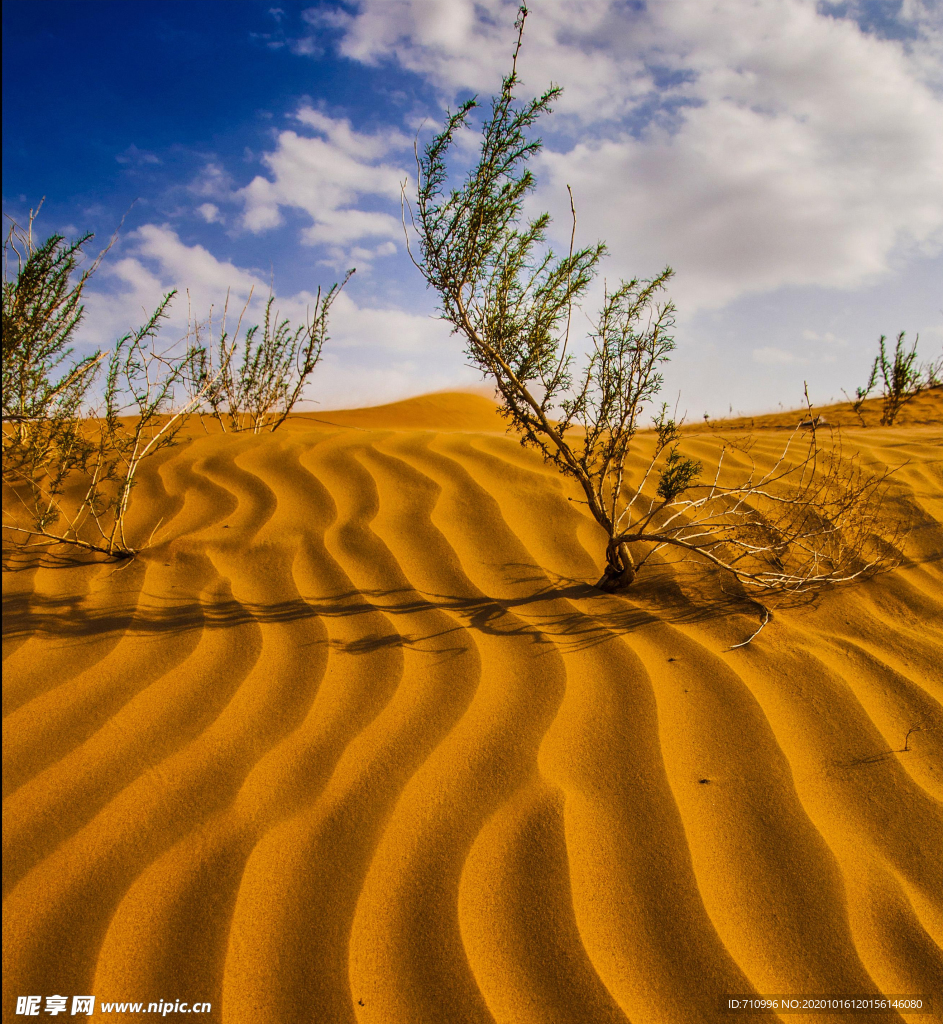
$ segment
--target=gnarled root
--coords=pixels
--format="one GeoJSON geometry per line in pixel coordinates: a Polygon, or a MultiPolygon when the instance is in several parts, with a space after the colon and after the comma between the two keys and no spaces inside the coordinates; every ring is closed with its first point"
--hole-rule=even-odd
{"type": "Polygon", "coordinates": [[[635,579],[636,573],[634,562],[628,548],[627,544],[621,543],[613,547],[611,543],[607,551],[607,566],[604,574],[595,586],[604,592],[613,593],[626,589],[631,586],[635,579]]]}

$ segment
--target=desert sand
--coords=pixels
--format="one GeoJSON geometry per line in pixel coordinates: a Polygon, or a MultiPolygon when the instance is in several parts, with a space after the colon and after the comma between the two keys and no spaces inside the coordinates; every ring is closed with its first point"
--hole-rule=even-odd
{"type": "MultiPolygon", "coordinates": [[[[873,466],[899,466],[898,490],[914,516],[904,564],[889,575],[775,608],[771,621],[749,646],[731,649],[757,628],[757,609],[725,593],[719,576],[663,559],[624,597],[596,592],[604,541],[565,481],[517,443],[482,396],[434,395],[371,410],[301,414],[270,436],[224,435],[199,429],[145,469],[131,509],[131,532],[144,537],[160,521],[152,547],[124,565],[70,557],[53,566],[20,561],[3,574],[4,1020],[13,1020],[17,996],[93,994],[102,1001],[209,1001],[212,1019],[235,1024],[465,1024],[676,1024],[757,1019],[720,1013],[724,994],[919,994],[943,1000],[943,500],[940,395],[929,395],[893,428],[844,426],[845,444],[873,466]]],[[[756,430],[759,457],[772,453],[790,416],[756,430]]],[[[708,459],[720,441],[707,429],[685,441],[690,452],[708,459]]],[[[893,1013],[856,1015],[854,1020],[931,1020],[893,1013]]],[[[838,1014],[782,1016],[825,1024],[838,1014]]]]}

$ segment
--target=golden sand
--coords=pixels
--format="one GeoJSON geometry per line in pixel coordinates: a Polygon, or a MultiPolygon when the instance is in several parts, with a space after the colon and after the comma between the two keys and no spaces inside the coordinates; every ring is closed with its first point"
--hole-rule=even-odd
{"type": "MultiPolygon", "coordinates": [[[[604,540],[558,475],[512,439],[484,397],[440,394],[369,410],[301,414],[272,436],[201,434],[158,457],[144,473],[132,505],[131,532],[144,537],[162,519],[153,546],[126,565],[74,563],[4,572],[4,1021],[21,995],[95,994],[99,1001],[206,1000],[227,1024],[465,1024],[664,1024],[755,1019],[720,1013],[722,994],[924,994],[943,1000],[943,629],[943,498],[939,414],[920,412],[895,428],[845,429],[845,444],[874,466],[892,466],[915,518],[905,564],[892,574],[778,609],[751,645],[730,650],[757,627],[757,610],[724,594],[719,580],[675,561],[660,561],[628,596],[602,595],[586,585],[599,577],[604,540]]],[[[782,442],[774,422],[756,434],[760,457],[782,442]]],[[[686,442],[691,453],[709,457],[718,441],[707,432],[686,442]]],[[[836,1014],[783,1016],[784,1021],[828,1023],[836,1014]]],[[[854,1020],[930,1020],[868,1013],[854,1020]]]]}

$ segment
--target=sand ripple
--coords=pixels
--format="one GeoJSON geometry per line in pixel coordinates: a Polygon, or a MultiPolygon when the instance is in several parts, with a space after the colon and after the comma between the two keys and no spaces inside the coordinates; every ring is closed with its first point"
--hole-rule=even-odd
{"type": "MultiPolygon", "coordinates": [[[[145,532],[163,517],[156,546],[117,572],[113,566],[30,567],[4,575],[4,1020],[21,994],[95,993],[99,1000],[209,1000],[213,1019],[239,1024],[310,1022],[562,1024],[718,1021],[722,993],[926,993],[943,1000],[943,815],[943,595],[940,461],[931,427],[848,432],[873,464],[909,463],[899,479],[916,518],[905,565],[892,575],[780,610],[748,648],[728,649],[755,629],[755,610],[722,593],[719,580],[663,560],[627,599],[601,595],[586,585],[598,576],[601,538],[554,473],[500,432],[468,395],[455,399],[461,432],[436,429],[449,401],[439,396],[382,416],[304,419],[272,437],[195,437],[153,466],[136,497],[132,527],[145,532]]],[[[778,438],[760,434],[760,453],[778,438]]]]}

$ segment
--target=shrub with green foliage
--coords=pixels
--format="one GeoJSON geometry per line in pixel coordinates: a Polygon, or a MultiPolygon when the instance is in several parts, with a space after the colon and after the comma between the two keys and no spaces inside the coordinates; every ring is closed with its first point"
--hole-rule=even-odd
{"type": "Polygon", "coordinates": [[[883,406],[881,421],[881,425],[892,425],[903,405],[917,395],[922,387],[922,374],[916,363],[919,335],[915,339],[913,345],[908,351],[904,345],[905,332],[901,331],[897,337],[893,354],[889,356],[886,350],[886,337],[882,334],[879,339],[879,352],[873,363],[868,385],[869,392],[874,386],[879,372],[881,377],[883,406]]]}
{"type": "Polygon", "coordinates": [[[37,246],[32,238],[36,211],[32,211],[25,230],[13,223],[4,244],[2,337],[3,351],[3,480],[22,515],[12,515],[5,509],[4,529],[28,546],[66,544],[123,559],[136,553],[126,533],[126,512],[141,461],[173,443],[193,403],[174,404],[193,353],[191,347],[157,349],[157,336],[175,292],[168,293],[144,326],[121,337],[110,353],[95,352],[75,361],[71,344],[84,316],[83,291],[110,246],[74,279],[86,246],[93,236],[89,233],[70,243],[56,233],[37,246]],[[93,402],[93,386],[103,366],[106,370],[103,394],[93,402]]]}
{"type": "Polygon", "coordinates": [[[523,221],[524,200],[536,185],[528,164],[542,143],[529,132],[561,92],[555,86],[526,103],[516,103],[517,67],[527,9],[520,7],[512,65],[482,127],[479,155],[460,183],[451,183],[448,159],[458,132],[467,128],[478,99],[465,101],[417,157],[418,188],[411,220],[419,238],[415,264],[440,298],[440,314],[464,340],[468,359],[497,386],[503,415],[522,440],[580,486],[590,513],[606,535],[606,564],[598,588],[613,592],[631,586],[643,564],[658,550],[675,547],[734,576],[741,584],[761,590],[807,591],[883,568],[893,559],[887,537],[877,541],[884,478],[871,476],[833,450],[824,453],[816,430],[804,442],[796,432],[767,472],[756,469],[742,445],[739,463],[749,462],[748,470],[725,469],[725,447],[709,482],[700,483],[701,463],[681,453],[679,426],[662,407],[650,456],[630,482],[629,459],[647,406],[662,390],[661,367],[673,351],[674,304],[659,297],[673,274],[669,266],[652,279],[624,281],[607,293],[588,342],[581,372],[571,349],[572,308],[584,297],[606,250],[602,242],[575,250],[576,216],[571,193],[572,228],[567,256],[557,257],[547,243],[548,213],[523,221]]]}
{"type": "Polygon", "coordinates": [[[25,232],[12,225],[5,241],[2,292],[2,406],[4,474],[29,478],[47,469],[59,479],[75,468],[82,468],[94,449],[79,429],[81,410],[104,357],[99,350],[75,362],[70,342],[83,317],[82,293],[101,256],[72,283],[90,233],[70,243],[56,233],[35,247],[31,228],[37,210],[32,214],[25,232]],[[16,262],[16,275],[9,273],[14,257],[16,262]]]}
{"type": "Polygon", "coordinates": [[[240,343],[239,332],[245,308],[232,336],[227,333],[225,309],[217,343],[201,340],[201,326],[197,327],[197,344],[191,362],[191,378],[194,389],[202,394],[204,406],[218,421],[225,432],[276,430],[294,408],[320,359],[327,336],[328,317],[332,304],[355,271],[351,269],[340,284],[333,284],[324,296],[318,288],[313,315],[310,310],[304,324],[294,327],[273,308],[275,297],[270,295],[266,303],[263,324],[250,327],[240,343]]]}
{"type": "Polygon", "coordinates": [[[51,546],[62,543],[117,558],[131,557],[142,544],[127,535],[127,510],[142,461],[175,443],[188,415],[205,403],[222,421],[224,409],[232,429],[276,429],[290,412],[318,361],[327,335],[327,314],[341,284],[317,299],[313,318],[297,330],[271,313],[272,299],[268,302],[261,338],[254,327],[246,335],[241,366],[233,366],[235,343],[222,333],[216,367],[194,324],[181,340],[160,347],[159,334],[176,292],[167,293],[144,325],[120,338],[110,353],[97,351],[76,360],[72,343],[84,316],[83,291],[108,249],[82,271],[79,266],[91,233],[69,242],[56,233],[37,246],[32,235],[36,211],[32,211],[25,230],[13,222],[4,244],[2,335],[2,428],[3,480],[11,508],[4,508],[4,537],[17,539],[21,547],[51,546]],[[94,384],[105,367],[104,389],[95,399],[94,384]]]}

